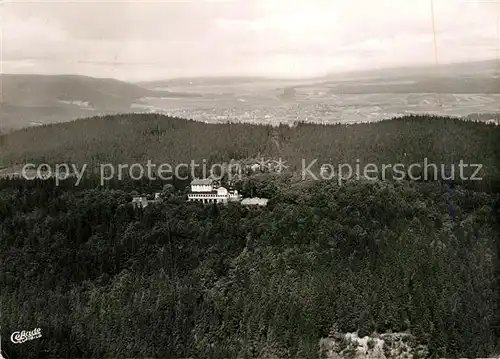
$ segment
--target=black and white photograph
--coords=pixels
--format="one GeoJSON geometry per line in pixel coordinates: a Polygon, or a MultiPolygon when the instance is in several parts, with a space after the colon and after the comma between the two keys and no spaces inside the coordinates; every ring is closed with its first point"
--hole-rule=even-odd
{"type": "Polygon", "coordinates": [[[0,359],[112,358],[185,359],[376,359],[500,358],[500,0],[0,0],[0,359]]]}

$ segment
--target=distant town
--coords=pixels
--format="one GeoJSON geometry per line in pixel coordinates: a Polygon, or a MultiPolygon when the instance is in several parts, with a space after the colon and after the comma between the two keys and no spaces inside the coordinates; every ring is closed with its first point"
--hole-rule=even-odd
{"type": "Polygon", "coordinates": [[[258,124],[266,123],[277,127],[280,123],[292,125],[297,122],[305,122],[326,124],[331,123],[363,123],[379,121],[405,115],[415,114],[423,112],[436,115],[459,117],[498,124],[500,120],[498,114],[494,114],[497,99],[495,95],[435,94],[344,94],[340,95],[321,91],[309,91],[303,94],[290,97],[285,100],[271,97],[263,100],[252,96],[245,97],[229,96],[226,100],[221,96],[211,99],[185,99],[174,100],[170,99],[144,98],[142,104],[135,104],[131,107],[137,111],[144,110],[205,122],[216,123],[239,122],[258,124]]]}

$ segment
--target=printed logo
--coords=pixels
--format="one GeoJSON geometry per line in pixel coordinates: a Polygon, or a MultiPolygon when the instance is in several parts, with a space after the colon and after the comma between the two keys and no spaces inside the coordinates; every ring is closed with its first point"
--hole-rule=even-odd
{"type": "Polygon", "coordinates": [[[31,331],[24,331],[24,330],[20,332],[19,331],[13,332],[10,338],[11,338],[12,343],[17,344],[23,343],[30,340],[37,339],[41,337],[41,328],[37,328],[31,331]]]}

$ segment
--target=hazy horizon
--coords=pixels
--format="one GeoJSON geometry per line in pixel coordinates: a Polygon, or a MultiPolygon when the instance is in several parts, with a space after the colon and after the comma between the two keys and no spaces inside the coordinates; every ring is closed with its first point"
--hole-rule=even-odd
{"type": "MultiPolygon", "coordinates": [[[[373,72],[377,70],[393,70],[419,68],[433,68],[437,65],[433,63],[421,63],[417,64],[408,64],[397,66],[373,67],[369,67],[357,70],[341,70],[326,72],[322,74],[314,76],[279,76],[252,74],[248,75],[242,74],[225,74],[219,75],[215,74],[197,75],[174,76],[168,77],[167,76],[150,79],[136,79],[130,80],[107,76],[97,76],[89,74],[69,73],[48,73],[26,72],[0,72],[0,76],[5,75],[22,75],[49,76],[82,76],[100,79],[110,79],[139,84],[142,83],[167,81],[181,79],[215,79],[219,78],[224,79],[236,79],[241,78],[269,80],[294,81],[307,80],[319,80],[328,76],[341,75],[352,73],[357,73],[361,74],[365,72],[373,72]]],[[[437,66],[442,67],[450,65],[456,65],[487,62],[496,62],[498,59],[486,59],[482,60],[469,62],[465,61],[441,63],[437,66]]],[[[499,72],[500,70],[500,60],[499,62],[499,72]]]]}
{"type": "MultiPolygon", "coordinates": [[[[71,74],[120,79],[134,82],[186,77],[254,76],[276,78],[311,78],[334,72],[344,72],[391,67],[430,65],[435,64],[431,0],[404,2],[396,0],[305,1],[293,0],[218,1],[202,0],[185,1],[101,2],[90,1],[58,2],[46,0],[36,2],[4,1],[0,9],[2,17],[2,73],[71,74]]],[[[433,0],[439,64],[486,60],[498,57],[498,18],[499,4],[488,0],[433,0]]]]}

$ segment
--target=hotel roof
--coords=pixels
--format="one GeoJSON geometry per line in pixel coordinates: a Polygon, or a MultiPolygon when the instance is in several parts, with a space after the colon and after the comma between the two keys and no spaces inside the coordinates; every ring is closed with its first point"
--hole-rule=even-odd
{"type": "Polygon", "coordinates": [[[191,181],[191,185],[211,185],[213,182],[213,180],[211,179],[194,179],[191,181]]]}
{"type": "Polygon", "coordinates": [[[188,192],[188,195],[198,196],[203,195],[217,195],[218,193],[218,191],[217,190],[213,190],[211,191],[195,192],[188,192]]]}

